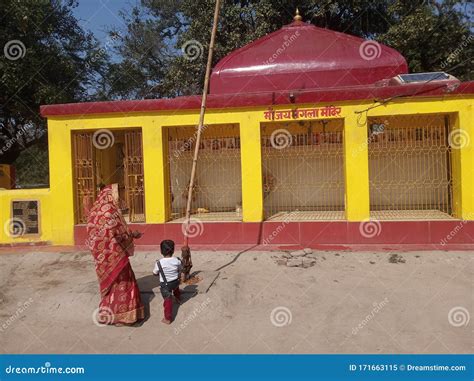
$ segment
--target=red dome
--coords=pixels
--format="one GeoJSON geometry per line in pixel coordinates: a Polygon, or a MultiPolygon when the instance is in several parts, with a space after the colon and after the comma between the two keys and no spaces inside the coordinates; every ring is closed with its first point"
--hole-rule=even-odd
{"type": "Polygon", "coordinates": [[[294,22],[231,53],[218,62],[211,75],[210,92],[214,94],[309,89],[366,85],[407,72],[407,63],[403,56],[395,50],[376,42],[318,27],[302,22],[297,15],[294,22]]]}

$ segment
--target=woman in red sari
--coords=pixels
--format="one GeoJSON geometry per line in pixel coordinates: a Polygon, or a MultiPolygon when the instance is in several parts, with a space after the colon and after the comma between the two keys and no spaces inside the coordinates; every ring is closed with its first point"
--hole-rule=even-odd
{"type": "Polygon", "coordinates": [[[118,208],[118,188],[117,183],[103,187],[89,213],[87,226],[88,240],[88,245],[95,260],[96,270],[99,282],[101,297],[97,319],[100,324],[133,324],[140,320],[144,319],[144,307],[141,301],[139,289],[128,257],[133,255],[134,251],[133,240],[142,236],[137,232],[131,232],[118,208]]]}

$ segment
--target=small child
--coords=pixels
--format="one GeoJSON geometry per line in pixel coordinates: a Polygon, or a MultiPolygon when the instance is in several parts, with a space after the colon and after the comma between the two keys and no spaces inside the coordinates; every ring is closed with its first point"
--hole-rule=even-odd
{"type": "Polygon", "coordinates": [[[173,308],[172,295],[173,294],[179,303],[181,299],[180,296],[179,282],[181,269],[182,267],[180,259],[172,256],[174,252],[175,243],[171,240],[163,240],[160,245],[161,252],[164,258],[157,260],[152,274],[160,276],[160,287],[163,298],[164,316],[162,322],[166,324],[171,324],[172,318],[172,312],[173,308]]]}

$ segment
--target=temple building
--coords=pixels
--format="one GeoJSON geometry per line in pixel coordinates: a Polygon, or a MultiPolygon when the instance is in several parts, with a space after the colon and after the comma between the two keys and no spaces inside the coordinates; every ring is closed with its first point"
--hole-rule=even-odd
{"type": "MultiPolygon", "coordinates": [[[[409,74],[406,61],[400,52],[376,42],[317,27],[304,22],[298,14],[292,23],[227,55],[213,68],[193,199],[192,231],[188,232],[191,244],[223,248],[235,245],[295,245],[307,247],[372,245],[409,245],[449,247],[474,245],[474,82],[463,82],[444,72],[409,74]]],[[[40,112],[48,124],[50,183],[49,189],[0,190],[1,244],[21,244],[84,245],[87,213],[97,194],[97,185],[118,182],[121,196],[121,209],[126,219],[145,235],[137,242],[144,245],[157,244],[163,237],[183,241],[183,224],[201,95],[162,99],[43,105],[40,112]]]]}

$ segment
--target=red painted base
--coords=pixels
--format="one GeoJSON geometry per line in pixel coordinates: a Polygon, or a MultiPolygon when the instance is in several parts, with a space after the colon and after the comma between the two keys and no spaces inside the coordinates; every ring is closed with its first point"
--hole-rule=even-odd
{"type": "MultiPolygon", "coordinates": [[[[303,247],[331,249],[353,249],[389,250],[393,248],[405,249],[411,247],[416,250],[424,249],[457,250],[474,250],[474,221],[454,221],[421,221],[347,222],[279,222],[245,223],[232,222],[224,223],[204,223],[192,226],[190,230],[190,246],[194,247],[211,248],[215,250],[225,250],[256,247],[263,249],[275,249],[281,247],[303,247]]],[[[181,224],[175,223],[165,224],[132,224],[133,228],[145,233],[136,243],[140,246],[153,246],[158,245],[162,239],[173,239],[180,247],[184,239],[181,224]]],[[[86,230],[84,225],[75,226],[75,245],[84,246],[86,238],[86,230]]]]}

